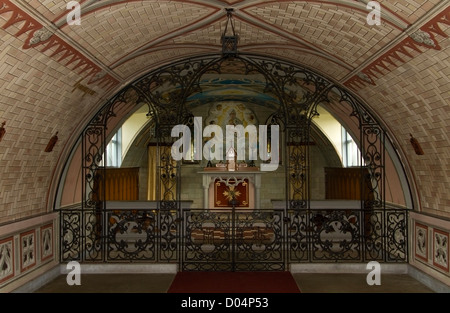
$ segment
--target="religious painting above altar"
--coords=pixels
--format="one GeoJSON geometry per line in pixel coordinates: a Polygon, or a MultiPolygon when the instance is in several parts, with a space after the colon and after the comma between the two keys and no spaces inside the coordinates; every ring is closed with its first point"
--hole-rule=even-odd
{"type": "Polygon", "coordinates": [[[220,102],[213,104],[209,112],[209,114],[206,120],[206,124],[213,124],[221,126],[224,130],[226,125],[242,125],[245,127],[249,125],[257,125],[258,121],[255,113],[250,109],[246,107],[244,103],[233,101],[229,101],[227,102],[220,102]]]}
{"type": "MultiPolygon", "coordinates": [[[[255,113],[250,109],[246,107],[243,103],[232,101],[227,102],[221,102],[213,104],[205,121],[206,125],[217,125],[221,127],[224,132],[225,132],[227,125],[234,126],[242,125],[244,128],[250,125],[258,125],[258,120],[255,113]]],[[[249,143],[249,140],[245,140],[241,141],[237,140],[232,140],[235,142],[237,151],[248,151],[249,154],[257,152],[257,143],[249,143]]],[[[230,138],[224,136],[222,146],[225,147],[230,143],[230,138]]],[[[223,153],[228,153],[230,149],[222,149],[223,153]]],[[[250,155],[246,155],[245,158],[247,161],[250,157],[250,155]]],[[[210,138],[205,138],[205,142],[209,140],[210,138]]],[[[226,159],[226,154],[225,156],[221,159],[226,159]]]]}
{"type": "Polygon", "coordinates": [[[280,141],[279,125],[275,124],[254,125],[259,122],[253,111],[240,102],[225,101],[213,104],[206,119],[206,127],[202,116],[193,116],[191,126],[180,124],[173,126],[171,133],[171,137],[178,137],[171,147],[171,156],[176,161],[186,160],[190,161],[194,160],[198,161],[207,160],[207,170],[212,170],[214,162],[218,162],[216,170],[225,170],[220,167],[225,159],[228,171],[237,171],[246,163],[250,168],[255,168],[255,161],[260,160],[259,167],[262,171],[274,171],[279,167],[280,141]],[[229,152],[234,152],[234,158],[228,158],[229,152]]]}

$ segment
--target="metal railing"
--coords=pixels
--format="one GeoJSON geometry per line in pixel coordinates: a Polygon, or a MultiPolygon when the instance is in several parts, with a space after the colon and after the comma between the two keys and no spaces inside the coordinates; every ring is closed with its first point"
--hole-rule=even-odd
{"type": "Polygon", "coordinates": [[[132,262],[179,263],[181,270],[285,270],[290,263],[359,262],[377,261],[399,263],[408,261],[408,250],[407,209],[366,210],[352,209],[322,209],[289,211],[282,209],[254,210],[242,209],[183,209],[179,210],[137,209],[104,209],[100,210],[60,210],[61,226],[61,261],[102,262],[132,262]]]}

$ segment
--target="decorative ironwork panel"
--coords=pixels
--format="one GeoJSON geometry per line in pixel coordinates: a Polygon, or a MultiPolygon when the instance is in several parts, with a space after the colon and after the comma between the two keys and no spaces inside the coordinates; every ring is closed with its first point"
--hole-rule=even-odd
{"type": "Polygon", "coordinates": [[[384,212],[381,210],[362,210],[363,218],[363,229],[365,256],[365,260],[383,261],[385,253],[385,249],[384,248],[385,244],[384,239],[385,241],[384,231],[385,233],[384,220],[384,212]]]}
{"type": "Polygon", "coordinates": [[[81,211],[64,210],[60,212],[60,223],[61,227],[60,246],[60,258],[62,262],[75,260],[76,261],[81,261],[82,257],[82,230],[83,226],[82,219],[82,215],[81,211]]]}
{"type": "Polygon", "coordinates": [[[103,162],[103,156],[105,152],[105,129],[101,126],[93,126],[86,129],[83,136],[83,180],[84,184],[83,189],[83,208],[91,209],[100,207],[103,198],[99,191],[106,189],[99,186],[104,183],[103,179],[105,176],[103,162]]]}
{"type": "Polygon", "coordinates": [[[348,111],[350,117],[356,119],[359,127],[359,138],[356,140],[360,142],[361,162],[361,209],[385,209],[385,144],[386,134],[379,122],[374,117],[363,104],[345,90],[337,86],[333,86],[330,90],[329,95],[335,102],[343,105],[343,110],[348,111]]]}
{"type": "Polygon", "coordinates": [[[143,260],[150,261],[155,261],[157,256],[156,250],[157,222],[157,217],[154,211],[150,210],[115,210],[107,212],[107,247],[108,253],[107,257],[109,261],[120,261],[118,260],[135,261],[143,260]]]}
{"type": "Polygon", "coordinates": [[[158,262],[180,262],[183,270],[284,270],[287,262],[339,262],[377,260],[388,262],[404,262],[407,258],[407,219],[405,210],[385,211],[385,133],[381,125],[361,102],[333,82],[303,67],[287,62],[254,55],[239,54],[235,56],[244,74],[260,74],[265,80],[265,92],[277,98],[279,106],[271,114],[268,123],[282,126],[286,148],[283,158],[286,174],[286,208],[282,210],[229,211],[185,210],[180,209],[180,164],[173,160],[170,149],[174,140],[171,136],[172,126],[179,124],[190,125],[193,116],[186,105],[187,99],[195,92],[200,92],[202,75],[208,73],[220,74],[232,63],[229,59],[214,55],[175,62],[150,73],[126,87],[104,106],[85,129],[81,137],[82,147],[82,210],[61,211],[61,259],[95,262],[141,261],[158,262]],[[331,103],[344,106],[350,117],[357,119],[362,164],[361,195],[361,210],[310,210],[309,180],[311,124],[317,114],[317,105],[331,103]],[[130,210],[110,211],[106,208],[104,191],[105,163],[108,123],[111,116],[147,102],[155,131],[151,139],[158,146],[157,169],[157,210],[130,210]]]}
{"type": "Polygon", "coordinates": [[[304,210],[297,210],[293,211],[289,211],[287,215],[286,221],[287,233],[287,247],[289,256],[288,261],[293,262],[308,261],[310,258],[309,241],[309,233],[312,231],[309,228],[309,216],[308,211],[304,210]]]}
{"type": "Polygon", "coordinates": [[[159,142],[158,147],[158,151],[157,166],[159,179],[157,181],[157,194],[159,202],[160,215],[159,222],[160,258],[168,261],[177,259],[179,234],[181,213],[180,202],[180,164],[172,158],[171,151],[171,145],[167,143],[174,139],[167,137],[170,132],[170,127],[159,127],[157,134],[159,142]]]}
{"type": "Polygon", "coordinates": [[[404,262],[408,260],[407,246],[408,244],[408,226],[407,211],[391,210],[385,210],[386,228],[386,261],[391,262],[404,262]]]}
{"type": "Polygon", "coordinates": [[[218,66],[218,62],[223,59],[219,56],[211,56],[198,59],[191,59],[172,64],[149,74],[134,83],[133,86],[151,107],[152,113],[157,120],[159,125],[174,125],[186,122],[187,117],[190,113],[185,106],[186,99],[194,92],[201,91],[198,81],[201,75],[206,71],[214,71],[219,72],[218,66]]]}
{"type": "Polygon", "coordinates": [[[290,129],[287,129],[287,163],[286,167],[288,184],[288,201],[289,205],[288,210],[299,210],[308,208],[309,197],[308,196],[308,181],[309,177],[308,172],[308,148],[307,144],[308,140],[307,129],[303,128],[298,128],[290,129]]]}
{"type": "Polygon", "coordinates": [[[82,217],[83,215],[83,260],[92,262],[99,261],[103,261],[106,253],[104,235],[104,217],[105,219],[104,211],[100,210],[95,210],[91,211],[84,211],[82,217]]]}
{"type": "MultiPolygon", "coordinates": [[[[179,252],[181,247],[179,242],[180,238],[181,224],[181,213],[178,209],[171,208],[167,209],[159,209],[159,223],[158,228],[154,231],[156,231],[159,237],[159,260],[166,262],[179,260],[179,252]]],[[[177,202],[171,202],[175,204],[177,202]]]]}
{"type": "Polygon", "coordinates": [[[68,261],[74,260],[81,261],[101,261],[104,254],[104,244],[102,234],[102,214],[95,213],[95,211],[69,210],[61,210],[61,261],[68,261]]]}
{"type": "Polygon", "coordinates": [[[139,99],[136,91],[132,88],[126,88],[105,104],[102,109],[98,112],[85,129],[81,137],[82,145],[82,173],[83,177],[82,196],[82,208],[89,209],[98,209],[102,207],[102,203],[105,199],[105,190],[104,185],[105,181],[106,151],[106,139],[109,120],[116,115],[114,110],[121,110],[130,103],[137,103],[139,99]]]}
{"type": "Polygon", "coordinates": [[[351,261],[358,261],[362,260],[361,238],[360,229],[361,229],[360,212],[351,210],[315,210],[311,212],[310,225],[312,231],[311,240],[311,251],[313,260],[328,261],[344,260],[351,261]]]}
{"type": "Polygon", "coordinates": [[[156,210],[128,209],[100,211],[61,210],[61,261],[106,262],[140,261],[151,262],[179,262],[183,271],[227,271],[284,270],[287,263],[304,262],[366,262],[374,260],[381,262],[407,262],[408,255],[407,234],[407,210],[375,210],[323,209],[289,211],[285,216],[285,209],[269,210],[243,210],[217,209],[213,210],[185,209],[181,211],[167,210],[156,210]]]}
{"type": "Polygon", "coordinates": [[[362,135],[362,147],[364,164],[368,171],[367,171],[362,182],[365,186],[361,190],[366,192],[362,195],[362,199],[364,202],[364,208],[384,208],[384,150],[385,152],[384,143],[384,131],[377,125],[363,125],[361,129],[362,135]]]}
{"type": "Polygon", "coordinates": [[[220,271],[269,271],[285,269],[285,257],[284,210],[255,211],[221,210],[208,211],[196,210],[190,210],[184,213],[185,220],[184,249],[182,264],[182,269],[190,271],[203,271],[207,270],[220,271]]]}
{"type": "Polygon", "coordinates": [[[160,202],[169,202],[169,204],[161,204],[163,205],[162,209],[174,209],[177,207],[171,207],[170,202],[176,201],[180,198],[178,197],[179,175],[179,166],[176,161],[173,160],[171,153],[171,146],[167,144],[162,146],[158,146],[158,150],[159,156],[158,160],[159,162],[158,166],[160,197],[160,202]]]}
{"type": "Polygon", "coordinates": [[[283,246],[285,237],[284,228],[284,210],[279,210],[265,211],[260,210],[252,211],[247,211],[235,210],[233,217],[233,224],[234,262],[236,271],[276,271],[285,270],[285,247],[283,246]]]}
{"type": "Polygon", "coordinates": [[[182,271],[230,271],[233,269],[232,240],[232,211],[227,211],[185,210],[183,215],[184,223],[184,247],[182,263],[182,271]]]}

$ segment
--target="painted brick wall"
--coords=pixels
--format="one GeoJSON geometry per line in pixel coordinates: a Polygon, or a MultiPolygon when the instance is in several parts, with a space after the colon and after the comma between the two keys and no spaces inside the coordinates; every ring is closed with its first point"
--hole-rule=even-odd
{"type": "MultiPolygon", "coordinates": [[[[421,209],[425,212],[446,216],[450,216],[450,194],[448,190],[450,183],[450,139],[449,135],[450,129],[450,43],[448,39],[441,42],[442,50],[428,50],[377,80],[375,86],[365,87],[358,92],[383,119],[398,142],[407,159],[413,173],[420,199],[421,209]],[[416,155],[409,141],[411,133],[420,143],[425,153],[424,155],[416,155]]],[[[450,27],[446,31],[450,36],[450,27]]]]}
{"type": "Polygon", "coordinates": [[[75,83],[81,79],[79,75],[32,48],[26,50],[20,49],[24,42],[11,36],[1,29],[0,47],[2,62],[0,66],[0,119],[5,122],[6,134],[0,144],[0,224],[6,222],[23,218],[42,213],[48,210],[47,203],[48,189],[53,178],[52,176],[60,156],[69,137],[73,135],[78,129],[82,120],[98,100],[99,94],[89,95],[78,89],[74,88],[75,83]],[[50,139],[57,131],[59,140],[51,153],[43,152],[50,139]]]}

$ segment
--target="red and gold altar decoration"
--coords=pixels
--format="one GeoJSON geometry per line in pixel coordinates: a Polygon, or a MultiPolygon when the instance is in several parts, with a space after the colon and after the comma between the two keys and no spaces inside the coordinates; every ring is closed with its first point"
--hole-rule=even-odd
{"type": "Polygon", "coordinates": [[[214,183],[214,207],[231,207],[230,202],[234,197],[238,202],[237,207],[249,207],[249,183],[247,178],[244,181],[237,184],[232,184],[232,182],[227,183],[218,179],[216,179],[214,183]]]}

